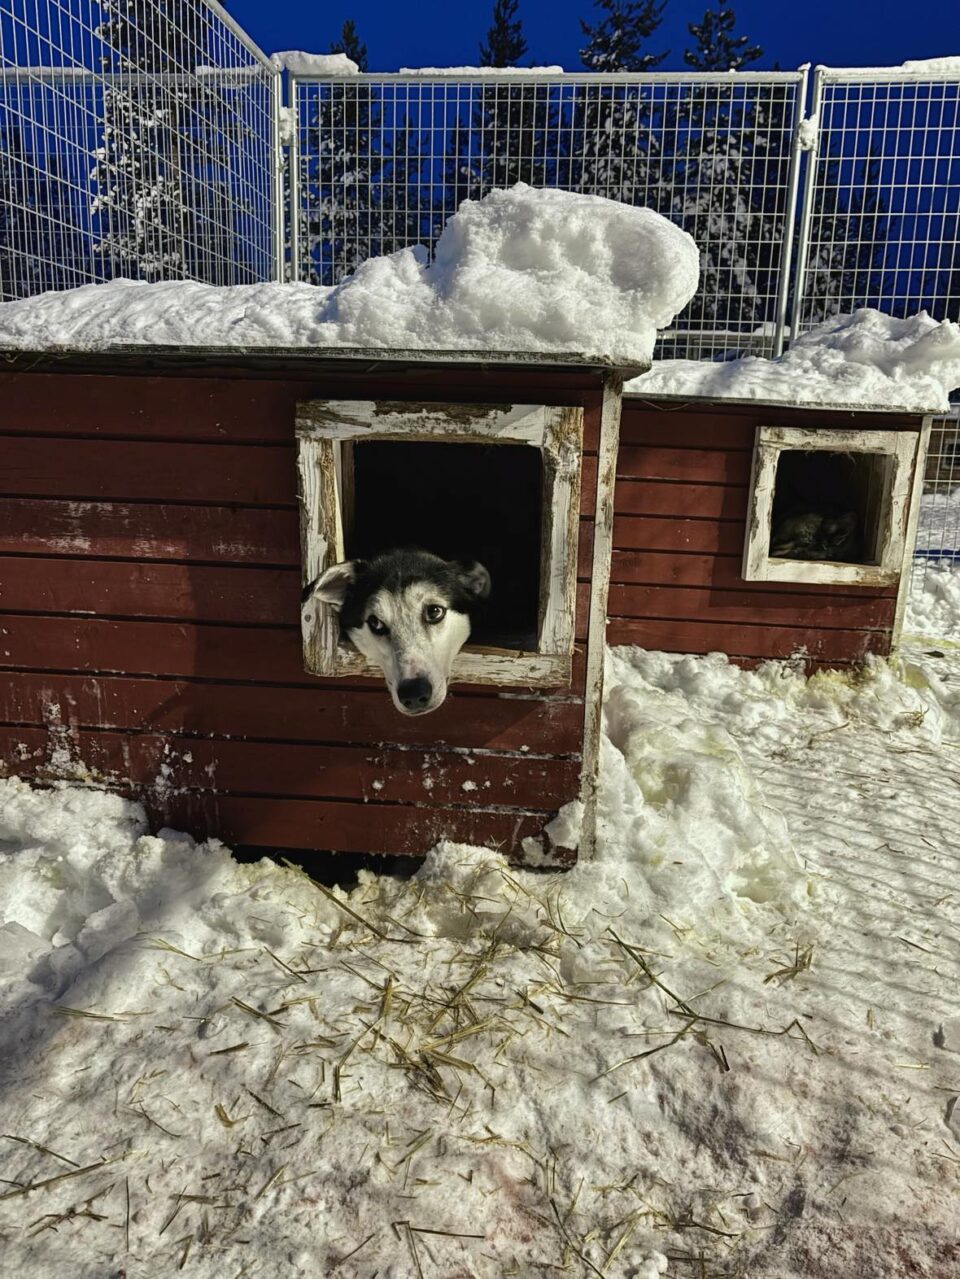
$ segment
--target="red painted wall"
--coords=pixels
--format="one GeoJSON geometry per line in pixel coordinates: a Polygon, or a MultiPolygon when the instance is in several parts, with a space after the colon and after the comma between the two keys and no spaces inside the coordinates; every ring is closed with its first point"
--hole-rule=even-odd
{"type": "Polygon", "coordinates": [[[21,371],[0,374],[3,415],[0,427],[0,761],[7,772],[43,779],[64,774],[62,763],[143,799],[153,820],[235,843],[323,850],[423,854],[440,838],[499,845],[515,854],[524,835],[536,835],[560,806],[578,796],[600,391],[599,373],[449,369],[378,373],[363,365],[355,373],[143,376],[21,371]],[[495,689],[459,686],[441,710],[420,720],[399,716],[378,680],[320,680],[303,674],[299,624],[300,568],[294,432],[295,404],[307,397],[583,404],[585,433],[577,660],[573,688],[500,697],[495,689]]]}
{"type": "Polygon", "coordinates": [[[816,412],[735,405],[683,406],[628,397],[624,400],[617,479],[608,633],[608,642],[679,652],[704,653],[719,650],[743,662],[789,657],[804,650],[810,667],[852,665],[869,653],[889,653],[897,590],[846,586],[828,587],[743,581],[740,572],[749,503],[749,485],[755,430],[758,425],[920,430],[920,418],[863,413],[816,412]]]}

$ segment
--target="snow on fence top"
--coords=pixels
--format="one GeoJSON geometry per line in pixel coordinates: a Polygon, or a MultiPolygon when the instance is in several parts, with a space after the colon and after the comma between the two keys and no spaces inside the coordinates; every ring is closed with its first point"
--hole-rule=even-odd
{"type": "Polygon", "coordinates": [[[271,55],[271,61],[279,70],[285,70],[294,75],[311,76],[358,75],[360,70],[359,65],[344,53],[320,54],[292,50],[277,52],[271,55]]]}
{"type": "Polygon", "coordinates": [[[300,284],[267,284],[218,288],[191,282],[144,283],[121,280],[0,304],[0,348],[39,350],[99,350],[128,345],[287,348],[357,348],[516,352],[572,352],[625,365],[647,366],[659,328],[665,328],[693,296],[700,276],[698,251],[691,237],[659,214],[599,197],[518,185],[463,204],[443,229],[432,264],[420,246],[363,262],[353,275],[331,290],[300,284]]]}
{"type": "Polygon", "coordinates": [[[566,74],[564,68],[558,65],[515,67],[464,66],[458,67],[422,67],[416,68],[400,67],[399,75],[430,77],[468,78],[479,77],[556,76],[566,74]]]}
{"type": "Polygon", "coordinates": [[[866,307],[846,316],[834,317],[795,339],[784,355],[776,359],[748,357],[720,363],[683,360],[659,361],[649,372],[626,383],[626,392],[652,397],[723,399],[854,409],[878,409],[928,413],[948,411],[950,391],[960,388],[960,326],[949,321],[937,322],[924,311],[903,320],[866,307]]]}
{"type": "Polygon", "coordinates": [[[960,56],[944,56],[929,59],[905,61],[902,65],[903,70],[930,75],[944,74],[952,76],[960,73],[960,56]]]}

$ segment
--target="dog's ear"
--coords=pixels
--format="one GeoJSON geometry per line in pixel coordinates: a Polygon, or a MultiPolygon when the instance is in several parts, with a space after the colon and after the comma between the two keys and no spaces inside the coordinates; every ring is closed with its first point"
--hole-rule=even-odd
{"type": "Polygon", "coordinates": [[[328,604],[338,610],[342,607],[347,589],[355,580],[362,566],[360,561],[346,561],[327,568],[321,576],[305,588],[302,596],[303,602],[312,599],[328,604]]]}
{"type": "Polygon", "coordinates": [[[486,599],[491,593],[491,578],[487,569],[477,561],[457,561],[457,583],[474,602],[486,599]]]}

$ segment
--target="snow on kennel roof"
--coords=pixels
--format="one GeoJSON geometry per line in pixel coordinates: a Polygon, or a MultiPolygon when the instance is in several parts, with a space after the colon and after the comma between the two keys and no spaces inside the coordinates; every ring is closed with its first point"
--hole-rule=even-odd
{"type": "Polygon", "coordinates": [[[850,315],[834,317],[797,338],[788,351],[775,360],[749,356],[725,362],[666,360],[656,362],[650,371],[626,383],[625,392],[647,398],[752,402],[828,408],[933,413],[949,410],[949,393],[960,386],[960,326],[949,321],[938,322],[924,312],[902,320],[865,307],[850,315]]]}
{"type": "Polygon", "coordinates": [[[130,346],[330,351],[345,350],[575,354],[626,367],[645,368],[649,362],[658,330],[666,327],[697,290],[700,257],[691,237],[659,214],[590,195],[536,189],[520,184],[462,204],[443,230],[432,263],[420,246],[363,262],[350,278],[330,290],[304,284],[263,284],[217,287],[191,282],[142,283],[121,280],[0,304],[0,348],[39,351],[101,351],[130,346]]]}

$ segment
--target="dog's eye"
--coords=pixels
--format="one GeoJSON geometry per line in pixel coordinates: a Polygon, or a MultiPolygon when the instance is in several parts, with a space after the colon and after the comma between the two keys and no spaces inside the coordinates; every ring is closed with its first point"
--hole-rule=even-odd
{"type": "Polygon", "coordinates": [[[441,621],[445,615],[447,610],[442,606],[435,604],[428,604],[424,610],[424,618],[428,623],[435,624],[441,621]]]}
{"type": "Polygon", "coordinates": [[[381,636],[386,635],[389,629],[383,621],[374,615],[370,615],[367,619],[367,624],[369,628],[374,635],[381,636]]]}

